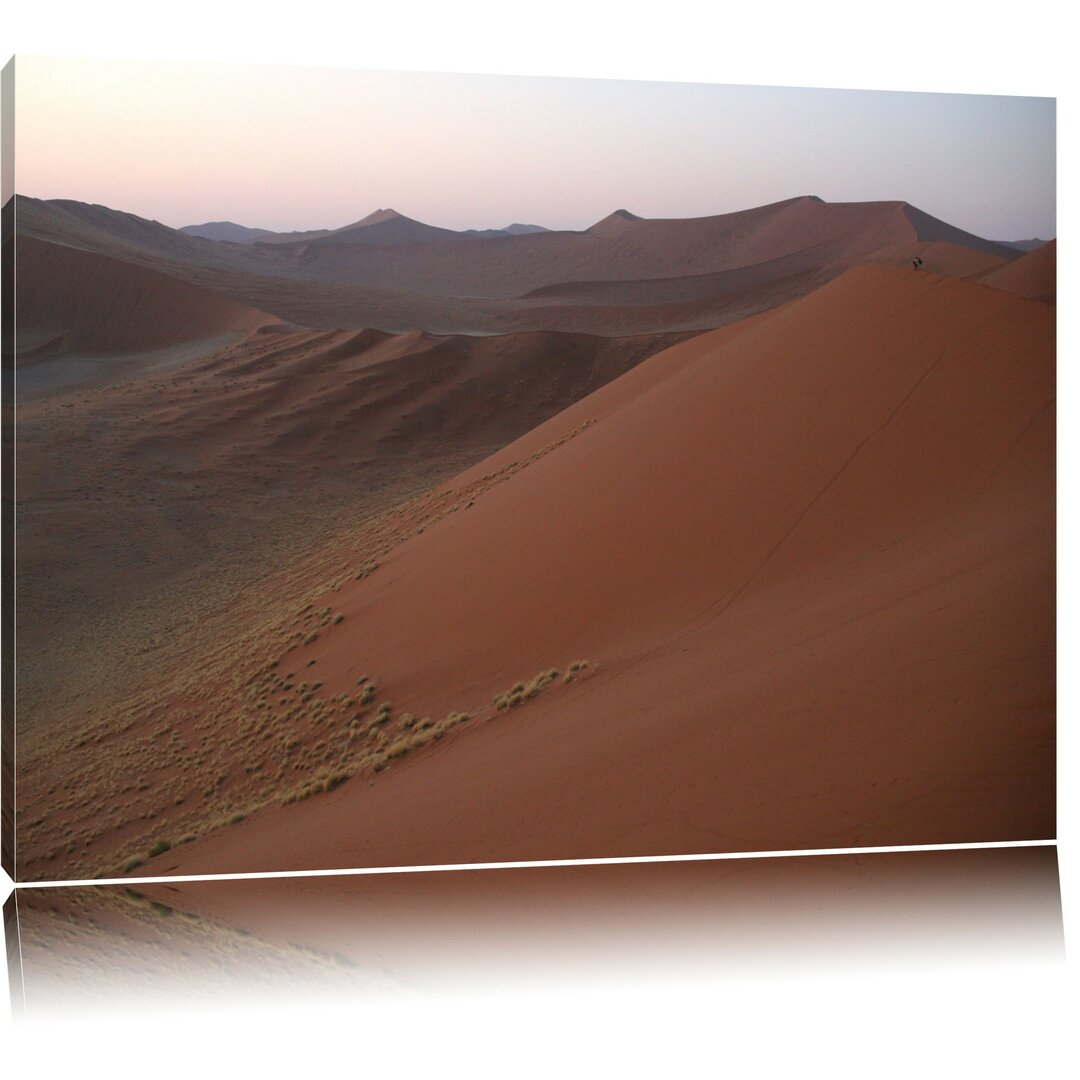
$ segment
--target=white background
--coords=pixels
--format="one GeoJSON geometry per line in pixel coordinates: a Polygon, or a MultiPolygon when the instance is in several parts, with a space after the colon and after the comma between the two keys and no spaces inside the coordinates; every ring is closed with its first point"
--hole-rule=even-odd
{"type": "MultiPolygon", "coordinates": [[[[1061,407],[1059,569],[1061,867],[1067,941],[1075,945],[1078,895],[1076,803],[1069,784],[1075,776],[1076,650],[1076,406],[1075,259],[1070,257],[1075,191],[1075,42],[1056,3],[781,3],[729,5],[671,0],[655,5],[557,0],[534,4],[468,2],[383,4],[306,2],[242,4],[193,0],[178,4],[12,0],[0,26],[0,53],[118,56],[368,67],[1058,96],[1059,102],[1059,230],[1062,234],[1059,369],[1061,407]]],[[[786,981],[625,986],[617,991],[543,990],[534,996],[465,994],[356,1011],[328,1008],[191,1016],[109,1017],[48,1027],[0,1025],[6,1055],[26,1076],[102,1075],[131,1070],[176,1075],[486,1076],[555,1075],[906,1076],[1076,1076],[1076,979],[1021,972],[913,976],[884,971],[871,979],[803,977],[786,981]]]]}

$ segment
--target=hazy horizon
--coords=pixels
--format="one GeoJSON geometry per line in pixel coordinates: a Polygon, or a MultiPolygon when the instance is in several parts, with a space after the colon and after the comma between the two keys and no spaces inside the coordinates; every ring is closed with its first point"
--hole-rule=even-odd
{"type": "MultiPolygon", "coordinates": [[[[187,228],[217,225],[232,225],[257,230],[265,230],[279,235],[323,231],[333,232],[359,223],[365,215],[348,221],[322,225],[316,225],[300,229],[285,229],[271,230],[257,223],[221,218],[209,218],[202,221],[192,221],[179,225],[173,225],[151,216],[137,215],[147,220],[152,220],[178,230],[187,228]]],[[[479,225],[466,226],[456,231],[493,231],[502,230],[515,225],[528,225],[544,227],[548,231],[568,231],[583,232],[603,218],[599,218],[579,226],[568,226],[558,229],[549,226],[545,226],[544,222],[519,220],[479,225]]],[[[1048,241],[1055,238],[1055,234],[1045,235],[1032,234],[1028,235],[993,236],[985,235],[983,239],[1011,242],[1033,239],[1048,241]]],[[[403,217],[436,227],[449,228],[436,221],[427,221],[416,217],[395,207],[377,207],[368,213],[390,209],[403,217]]],[[[49,199],[19,191],[18,196],[51,201],[65,201],[64,197],[59,196],[49,199]]],[[[106,206],[111,210],[130,213],[124,206],[106,206]]],[[[739,209],[750,210],[767,204],[758,204],[758,206],[747,206],[739,209]]],[[[776,200],[777,202],[788,201],[804,196],[791,196],[789,200],[776,200]]],[[[631,209],[626,207],[616,207],[611,213],[621,209],[631,209]]],[[[890,200],[858,200],[870,202],[890,200]]],[[[707,217],[711,215],[706,214],[693,216],[707,217]]],[[[83,202],[84,200],[69,200],[65,200],[83,202]]],[[[734,211],[724,211],[721,213],[729,213],[734,211]]],[[[91,205],[107,205],[105,204],[87,204],[91,205]]],[[[916,207],[922,211],[926,208],[916,207]]],[[[644,215],[636,215],[644,219],[644,215]]],[[[658,218],[654,220],[666,220],[658,218]]]]}
{"type": "Polygon", "coordinates": [[[341,228],[384,206],[429,224],[456,230],[502,228],[515,222],[582,230],[621,207],[646,218],[687,218],[727,213],[813,194],[828,202],[905,201],[960,228],[993,240],[1056,236],[1055,99],[1044,98],[556,78],[21,57],[16,58],[16,190],[34,197],[96,203],[179,227],[221,221],[280,232],[341,228]]]}

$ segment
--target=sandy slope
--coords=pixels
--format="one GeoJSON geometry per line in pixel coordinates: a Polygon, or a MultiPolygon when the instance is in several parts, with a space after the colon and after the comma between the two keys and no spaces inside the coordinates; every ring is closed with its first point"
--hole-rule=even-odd
{"type": "Polygon", "coordinates": [[[250,870],[1046,837],[1053,834],[1053,311],[1046,306],[927,272],[863,266],[777,311],[674,345],[455,480],[473,499],[389,551],[377,572],[326,597],[343,617],[284,663],[317,662],[320,700],[352,691],[360,674],[374,673],[393,710],[437,717],[463,709],[474,718],[373,773],[367,769],[327,794],[262,810],[148,862],[147,872],[250,870]],[[492,697],[521,680],[576,658],[592,663],[570,686],[558,681],[517,708],[495,714],[492,697]]]}
{"type": "Polygon", "coordinates": [[[70,353],[95,356],[151,351],[200,340],[213,339],[227,333],[243,333],[280,321],[274,316],[145,267],[89,252],[21,236],[17,240],[17,268],[16,291],[20,361],[25,362],[70,353]]]}
{"type": "MultiPolygon", "coordinates": [[[[310,554],[336,535],[428,489],[516,438],[677,339],[678,334],[610,339],[584,335],[542,334],[478,337],[393,336],[373,331],[277,331],[255,333],[203,360],[98,387],[87,386],[20,405],[18,618],[20,639],[21,794],[29,804],[55,783],[69,784],[62,770],[87,768],[89,785],[104,777],[107,763],[89,758],[84,747],[61,767],[55,735],[62,730],[77,740],[84,726],[112,717],[116,702],[142,690],[159,697],[172,674],[198,666],[197,657],[259,623],[275,607],[281,576],[300,566],[315,574],[310,554]]],[[[29,839],[23,849],[28,860],[41,851],[29,839]]],[[[62,832],[62,814],[50,818],[62,832]]],[[[124,809],[113,791],[112,808],[124,809]]]]}
{"type": "Polygon", "coordinates": [[[1056,239],[1044,244],[1014,262],[992,270],[978,278],[983,284],[1011,292],[1020,296],[1056,304],[1056,239]]]}

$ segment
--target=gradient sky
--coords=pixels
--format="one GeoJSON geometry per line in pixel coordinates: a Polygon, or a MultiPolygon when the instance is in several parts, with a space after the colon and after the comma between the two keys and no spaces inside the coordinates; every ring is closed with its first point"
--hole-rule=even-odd
{"type": "Polygon", "coordinates": [[[278,230],[339,227],[384,206],[449,229],[499,227],[515,221],[582,229],[620,206],[646,217],[685,217],[723,213],[809,193],[830,201],[901,199],[966,230],[997,240],[1055,236],[1055,104],[1054,99],[370,71],[22,57],[16,59],[16,186],[20,194],[100,203],[177,226],[219,219],[278,230]]]}

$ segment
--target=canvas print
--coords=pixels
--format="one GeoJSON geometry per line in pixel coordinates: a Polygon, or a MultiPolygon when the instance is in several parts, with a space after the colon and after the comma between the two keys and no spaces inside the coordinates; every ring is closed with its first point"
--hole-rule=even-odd
{"type": "Polygon", "coordinates": [[[5,769],[5,861],[21,881],[1048,839],[1055,835],[1055,104],[1053,99],[16,57],[5,72],[5,135],[15,146],[5,205],[5,769]]]}

